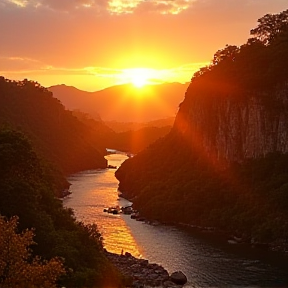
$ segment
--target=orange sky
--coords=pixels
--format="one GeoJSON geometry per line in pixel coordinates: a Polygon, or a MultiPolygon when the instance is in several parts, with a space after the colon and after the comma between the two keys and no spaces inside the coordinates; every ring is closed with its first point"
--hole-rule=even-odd
{"type": "Polygon", "coordinates": [[[153,68],[149,82],[173,81],[184,82],[190,81],[194,71],[210,61],[217,50],[223,48],[226,44],[241,45],[249,38],[249,31],[258,25],[256,20],[268,13],[278,13],[288,8],[288,0],[133,0],[129,1],[125,0],[0,0],[0,74],[11,79],[29,79],[36,80],[44,86],[48,86],[65,83],[83,90],[94,91],[113,85],[128,82],[135,72],[129,68],[153,68]]]}

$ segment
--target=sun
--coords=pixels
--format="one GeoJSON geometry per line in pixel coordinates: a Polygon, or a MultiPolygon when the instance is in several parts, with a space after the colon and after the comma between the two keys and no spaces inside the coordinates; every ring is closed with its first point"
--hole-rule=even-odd
{"type": "Polygon", "coordinates": [[[131,77],[131,82],[134,86],[138,88],[142,88],[144,86],[148,84],[148,81],[147,83],[148,78],[144,75],[140,74],[138,75],[136,74],[131,77]]]}
{"type": "Polygon", "coordinates": [[[125,76],[124,76],[127,80],[127,82],[132,83],[134,87],[138,88],[142,88],[148,84],[150,84],[151,81],[154,77],[155,72],[154,69],[146,68],[132,68],[128,69],[125,69],[123,72],[125,76]]]}

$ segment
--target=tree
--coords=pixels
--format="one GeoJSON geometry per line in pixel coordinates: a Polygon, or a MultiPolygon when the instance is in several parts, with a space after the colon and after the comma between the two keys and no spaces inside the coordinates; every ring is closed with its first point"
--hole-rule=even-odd
{"type": "Polygon", "coordinates": [[[239,52],[239,47],[238,47],[234,45],[226,45],[225,48],[219,50],[214,54],[213,61],[213,65],[216,65],[223,61],[228,59],[234,61],[236,56],[239,52]]]}
{"type": "Polygon", "coordinates": [[[30,246],[34,244],[33,237],[34,235],[32,230],[27,230],[19,234],[16,233],[18,221],[18,217],[13,217],[9,220],[4,220],[6,219],[0,215],[0,248],[1,252],[0,257],[0,286],[3,288],[7,288],[11,287],[16,288],[27,288],[25,287],[34,288],[56,288],[56,283],[59,277],[65,273],[62,261],[58,258],[53,258],[49,261],[41,261],[40,257],[36,257],[32,258],[30,246]]]}
{"type": "Polygon", "coordinates": [[[267,14],[258,20],[258,27],[255,28],[250,31],[251,35],[253,35],[259,40],[266,45],[268,45],[280,34],[286,30],[287,30],[288,24],[288,9],[278,14],[267,14]]]}

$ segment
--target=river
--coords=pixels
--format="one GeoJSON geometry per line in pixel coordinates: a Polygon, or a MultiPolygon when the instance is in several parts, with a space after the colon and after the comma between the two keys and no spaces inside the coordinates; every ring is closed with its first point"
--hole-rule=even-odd
{"type": "MultiPolygon", "coordinates": [[[[152,226],[145,223],[133,220],[127,215],[114,215],[103,212],[103,209],[112,206],[125,206],[132,203],[118,196],[118,180],[114,177],[115,169],[102,169],[85,171],[72,175],[67,179],[71,184],[71,195],[64,199],[64,206],[73,208],[77,219],[86,223],[96,223],[103,237],[104,245],[108,251],[120,254],[122,250],[130,253],[137,257],[141,257],[149,260],[149,262],[160,264],[171,273],[178,270],[184,271],[188,279],[187,287],[250,287],[288,287],[288,268],[280,255],[256,250],[246,246],[233,245],[212,239],[206,235],[196,235],[190,231],[184,230],[171,226],[162,225],[152,226]]],[[[121,154],[112,154],[107,156],[108,164],[119,167],[128,156],[121,154]]]]}

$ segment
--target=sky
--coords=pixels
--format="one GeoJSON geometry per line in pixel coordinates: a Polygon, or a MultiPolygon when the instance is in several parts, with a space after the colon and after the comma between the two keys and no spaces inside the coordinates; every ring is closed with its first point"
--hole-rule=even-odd
{"type": "Polygon", "coordinates": [[[190,81],[193,73],[210,62],[217,50],[224,48],[226,44],[239,46],[245,43],[250,36],[250,30],[257,27],[257,20],[268,13],[278,13],[288,9],[288,0],[129,0],[0,0],[0,75],[13,80],[22,80],[26,78],[37,82],[46,87],[59,84],[64,84],[88,91],[96,91],[111,86],[129,82],[133,82],[140,86],[146,83],[177,82],[184,83],[190,81]]]}

